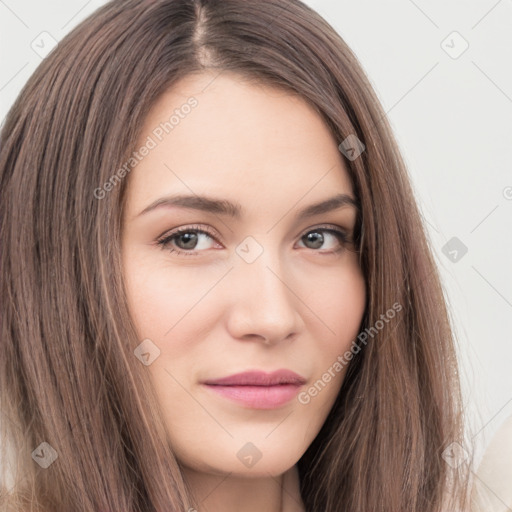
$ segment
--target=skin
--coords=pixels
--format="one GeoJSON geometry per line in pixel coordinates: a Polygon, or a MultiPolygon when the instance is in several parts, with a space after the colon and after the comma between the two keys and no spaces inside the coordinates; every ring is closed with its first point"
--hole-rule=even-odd
{"type": "Polygon", "coordinates": [[[346,206],[299,221],[297,211],[342,192],[354,197],[352,185],[336,141],[320,116],[303,99],[278,89],[252,83],[226,71],[217,76],[206,72],[185,77],[162,96],[146,117],[137,148],[192,95],[199,103],[142,160],[130,173],[123,219],[122,240],[123,269],[130,310],[140,340],[149,339],[161,352],[148,367],[165,419],[170,441],[198,504],[199,512],[303,511],[296,464],[320,430],[339,392],[347,367],[340,371],[305,405],[296,398],[275,409],[255,409],[235,403],[207,389],[200,382],[249,370],[291,369],[308,380],[301,390],[308,390],[349,347],[357,335],[366,302],[365,283],[353,245],[317,228],[323,225],[350,233],[356,224],[356,209],[346,206]],[[151,202],[172,194],[205,195],[238,203],[242,209],[241,219],[177,206],[162,206],[140,215],[151,202]],[[163,248],[156,242],[177,228],[192,226],[210,230],[214,236],[197,233],[197,244],[180,235],[163,248]],[[252,467],[245,467],[236,454],[250,441],[262,456],[252,467]],[[261,254],[251,263],[239,255],[241,246],[251,255],[261,254]],[[316,243],[304,235],[318,232],[316,243]],[[188,255],[171,252],[172,248],[195,254],[188,255]],[[244,245],[251,236],[257,244],[244,245]]]}

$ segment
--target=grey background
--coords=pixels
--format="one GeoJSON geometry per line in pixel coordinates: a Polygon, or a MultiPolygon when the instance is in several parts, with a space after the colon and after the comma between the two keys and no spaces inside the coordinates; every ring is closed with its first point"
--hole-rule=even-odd
{"type": "MultiPolygon", "coordinates": [[[[512,178],[512,0],[481,0],[477,1],[405,0],[382,1],[308,0],[309,4],[328,20],[356,53],[368,75],[387,113],[407,163],[417,197],[426,222],[443,279],[457,333],[471,436],[477,447],[476,461],[495,432],[512,413],[512,178]]],[[[104,2],[77,0],[44,2],[12,0],[0,0],[0,116],[2,120],[24,84],[39,63],[46,50],[104,2]]]]}

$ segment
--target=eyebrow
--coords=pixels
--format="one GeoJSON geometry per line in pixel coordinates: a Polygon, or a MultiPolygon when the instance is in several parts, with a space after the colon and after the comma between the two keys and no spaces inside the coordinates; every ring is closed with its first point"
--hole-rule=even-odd
{"type": "MultiPolygon", "coordinates": [[[[204,196],[192,195],[178,195],[162,197],[158,199],[149,205],[136,216],[138,217],[156,209],[163,207],[172,207],[174,206],[217,214],[237,219],[242,218],[242,206],[238,203],[204,196]]],[[[298,212],[297,219],[300,220],[345,207],[350,207],[360,211],[359,203],[352,196],[345,194],[339,194],[332,197],[310,205],[298,212]]]]}

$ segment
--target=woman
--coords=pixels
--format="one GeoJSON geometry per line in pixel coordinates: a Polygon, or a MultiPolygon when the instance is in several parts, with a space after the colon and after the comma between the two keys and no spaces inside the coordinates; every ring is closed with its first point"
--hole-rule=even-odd
{"type": "Polygon", "coordinates": [[[300,1],[127,0],[109,2],[65,37],[32,76],[9,113],[1,135],[2,292],[1,387],[5,460],[19,471],[14,483],[5,478],[3,501],[13,510],[72,511],[346,511],[432,512],[466,507],[467,454],[464,450],[462,414],[452,334],[439,278],[403,163],[383,111],[355,56],[327,23],[300,1]]]}

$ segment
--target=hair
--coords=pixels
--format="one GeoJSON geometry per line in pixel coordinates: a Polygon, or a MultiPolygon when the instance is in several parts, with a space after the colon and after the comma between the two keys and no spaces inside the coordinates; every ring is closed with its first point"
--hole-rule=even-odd
{"type": "Polygon", "coordinates": [[[440,278],[405,166],[383,110],[357,58],[329,24],[300,0],[116,0],[105,4],[67,35],[33,73],[9,112],[0,136],[1,296],[0,386],[3,469],[1,505],[11,510],[140,512],[185,511],[195,505],[172,448],[147,371],[132,354],[139,341],[130,317],[122,277],[120,238],[127,177],[99,200],[94,192],[131,156],[146,115],[158,98],[184,76],[206,70],[235,73],[241,78],[301,96],[324,119],[338,144],[354,134],[366,147],[358,159],[344,158],[360,206],[356,240],[368,297],[360,331],[370,332],[394,303],[402,306],[399,314],[353,356],[336,401],[318,435],[298,462],[301,495],[308,512],[402,512],[438,512],[449,503],[461,510],[467,495],[466,463],[452,471],[442,454],[454,442],[464,445],[464,423],[454,335],[440,278]],[[33,461],[33,451],[45,441],[55,450],[59,458],[46,469],[33,461]]]}

